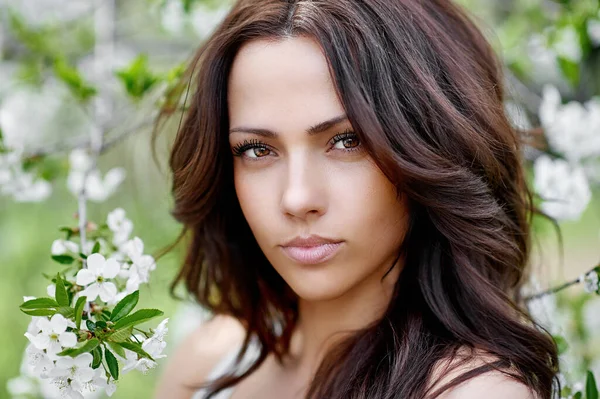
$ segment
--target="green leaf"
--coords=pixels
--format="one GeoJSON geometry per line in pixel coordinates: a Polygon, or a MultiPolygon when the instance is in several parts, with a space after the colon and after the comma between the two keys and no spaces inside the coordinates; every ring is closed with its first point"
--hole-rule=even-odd
{"type": "Polygon", "coordinates": [[[82,296],[77,299],[74,312],[75,314],[75,321],[77,329],[80,329],[81,322],[82,320],[83,311],[87,298],[86,296],[82,296]]]}
{"type": "Polygon", "coordinates": [[[61,277],[59,273],[56,276],[56,284],[55,297],[57,302],[62,306],[69,306],[70,304],[68,293],[65,286],[64,282],[61,277]]]}
{"type": "Polygon", "coordinates": [[[69,348],[62,351],[57,354],[59,356],[66,356],[75,357],[83,353],[91,352],[99,346],[100,342],[98,339],[94,338],[85,343],[84,345],[76,348],[69,348]]]}
{"type": "Polygon", "coordinates": [[[101,365],[102,361],[102,351],[100,346],[97,346],[92,352],[93,357],[92,366],[93,369],[96,369],[101,365]]]}
{"type": "Polygon", "coordinates": [[[100,249],[100,242],[98,241],[97,240],[94,246],[93,246],[91,254],[99,253],[100,249]]]}
{"type": "Polygon", "coordinates": [[[135,291],[128,295],[121,300],[115,307],[112,312],[110,320],[115,322],[122,318],[126,316],[134,309],[138,302],[139,298],[139,291],[135,291]]]}
{"type": "Polygon", "coordinates": [[[596,382],[594,376],[592,372],[588,370],[587,372],[586,385],[586,399],[598,399],[599,396],[596,382]]]}
{"type": "Polygon", "coordinates": [[[123,358],[126,358],[126,354],[123,348],[116,343],[114,342],[107,342],[107,343],[114,352],[118,355],[123,358]]]}
{"type": "Polygon", "coordinates": [[[53,255],[52,258],[55,261],[61,264],[71,264],[73,263],[75,259],[71,256],[67,255],[53,255]]]}
{"type": "Polygon", "coordinates": [[[20,305],[20,309],[41,309],[56,308],[60,306],[58,302],[51,298],[37,298],[32,300],[27,301],[20,305]]]}
{"type": "Polygon", "coordinates": [[[141,99],[160,79],[149,70],[147,56],[142,54],[135,59],[128,68],[122,69],[116,72],[116,76],[123,82],[125,89],[129,95],[135,99],[141,99]]]}
{"type": "Polygon", "coordinates": [[[75,68],[68,64],[66,60],[59,57],[54,63],[54,71],[58,79],[65,83],[75,97],[85,102],[86,101],[97,93],[96,88],[85,82],[79,71],[75,68]]]}
{"type": "Polygon", "coordinates": [[[58,308],[57,307],[57,312],[64,316],[66,318],[73,318],[74,314],[74,309],[70,307],[66,306],[62,306],[58,308]]]}
{"type": "Polygon", "coordinates": [[[568,343],[564,337],[556,335],[557,336],[553,336],[553,338],[557,346],[558,352],[559,355],[565,353],[568,348],[568,343]]]}
{"type": "Polygon", "coordinates": [[[113,342],[123,342],[127,340],[133,333],[133,326],[126,328],[124,328],[115,332],[108,336],[108,340],[112,341],[113,342]]]}
{"type": "Polygon", "coordinates": [[[22,312],[28,315],[33,316],[52,316],[57,313],[56,310],[50,309],[41,309],[27,310],[21,309],[22,312]]]}
{"type": "Polygon", "coordinates": [[[96,328],[98,328],[103,329],[107,327],[107,323],[104,321],[100,320],[95,322],[96,326],[96,328]]]}
{"type": "Polygon", "coordinates": [[[134,352],[138,354],[143,357],[150,359],[150,360],[155,361],[149,354],[142,349],[140,344],[137,344],[129,342],[121,342],[117,344],[119,345],[126,349],[134,352]]]}
{"type": "Polygon", "coordinates": [[[130,338],[132,334],[133,330],[133,326],[130,326],[130,327],[119,330],[114,333],[110,335],[109,335],[107,339],[113,342],[123,342],[130,338]]]}
{"type": "Polygon", "coordinates": [[[110,318],[110,314],[105,313],[104,310],[101,312],[96,314],[97,318],[103,321],[108,321],[110,318]]]}
{"type": "Polygon", "coordinates": [[[115,380],[118,380],[119,374],[119,367],[118,362],[114,355],[106,348],[105,347],[104,353],[105,357],[110,373],[115,380]]]}
{"type": "Polygon", "coordinates": [[[134,313],[124,317],[115,323],[114,330],[119,330],[127,327],[137,325],[143,323],[157,317],[161,316],[165,313],[157,309],[141,309],[134,313]]]}
{"type": "Polygon", "coordinates": [[[569,83],[574,87],[579,84],[580,76],[580,67],[578,63],[563,57],[557,57],[558,64],[563,74],[569,83]]]}
{"type": "Polygon", "coordinates": [[[580,392],[578,392],[573,395],[573,399],[582,399],[582,393],[580,392]]]}
{"type": "Polygon", "coordinates": [[[86,326],[88,330],[93,331],[95,330],[96,326],[94,322],[90,320],[86,320],[86,326]]]}

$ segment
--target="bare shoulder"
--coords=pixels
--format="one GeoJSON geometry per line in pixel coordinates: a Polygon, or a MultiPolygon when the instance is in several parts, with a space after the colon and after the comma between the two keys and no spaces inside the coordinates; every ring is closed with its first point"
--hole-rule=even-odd
{"type": "Polygon", "coordinates": [[[155,398],[187,399],[191,397],[198,386],[205,382],[210,372],[227,353],[242,342],[245,336],[245,331],[242,325],[236,320],[227,316],[216,316],[204,323],[186,337],[170,356],[165,369],[162,374],[155,394],[155,398]]]}
{"type": "MultiPolygon", "coordinates": [[[[493,370],[485,372],[443,392],[437,399],[478,399],[484,397],[487,399],[502,399],[506,398],[517,399],[537,399],[537,396],[529,387],[499,371],[493,370]]],[[[433,389],[429,392],[433,392],[451,381],[462,374],[469,371],[493,362],[497,360],[496,357],[478,352],[473,359],[457,367],[456,366],[467,351],[460,351],[457,359],[450,361],[442,361],[435,367],[431,378],[433,389]]]]}

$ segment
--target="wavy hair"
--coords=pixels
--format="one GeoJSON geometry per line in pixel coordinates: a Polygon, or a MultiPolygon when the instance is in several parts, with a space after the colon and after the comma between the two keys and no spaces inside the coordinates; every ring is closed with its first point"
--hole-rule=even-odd
{"type": "Polygon", "coordinates": [[[183,224],[189,243],[187,255],[171,289],[182,283],[198,302],[216,314],[232,315],[247,328],[242,354],[253,337],[260,342],[260,355],[248,369],[210,382],[211,396],[249,376],[271,353],[281,360],[288,351],[298,315],[297,297],[261,252],[242,213],[234,190],[233,161],[228,141],[227,81],[235,55],[242,45],[256,39],[278,40],[300,36],[313,38],[322,47],[337,93],[355,131],[374,162],[410,203],[410,225],[400,252],[405,256],[405,266],[395,286],[394,296],[383,316],[329,351],[309,387],[308,399],[434,398],[456,384],[495,369],[525,384],[541,398],[550,398],[558,367],[556,346],[548,333],[535,324],[524,308],[519,295],[530,253],[530,225],[535,209],[524,175],[520,137],[505,115],[501,66],[487,40],[463,10],[448,0],[239,0],[194,57],[181,84],[189,82],[190,100],[172,149],[170,165],[173,175],[174,217],[183,224]],[[430,382],[434,369],[442,360],[457,358],[460,348],[471,348],[471,359],[482,351],[495,359],[464,373],[433,392],[430,382]]]}

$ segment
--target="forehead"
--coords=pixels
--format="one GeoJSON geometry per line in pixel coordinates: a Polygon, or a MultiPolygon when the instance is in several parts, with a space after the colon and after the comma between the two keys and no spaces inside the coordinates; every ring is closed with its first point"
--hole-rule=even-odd
{"type": "Polygon", "coordinates": [[[293,37],[275,41],[259,40],[249,42],[240,49],[234,60],[228,83],[228,101],[230,126],[234,127],[238,124],[250,124],[275,130],[286,131],[304,130],[308,126],[344,113],[344,109],[337,96],[329,71],[327,62],[318,43],[307,37],[293,37]]]}

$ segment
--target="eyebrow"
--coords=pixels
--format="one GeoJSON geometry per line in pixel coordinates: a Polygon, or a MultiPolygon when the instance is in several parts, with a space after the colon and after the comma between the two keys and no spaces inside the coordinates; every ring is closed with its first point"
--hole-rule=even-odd
{"type": "MultiPolygon", "coordinates": [[[[348,116],[344,114],[319,123],[315,125],[308,128],[305,132],[310,136],[315,135],[321,133],[330,129],[344,121],[348,120],[348,116]]],[[[269,129],[262,128],[244,127],[236,127],[231,129],[230,129],[229,133],[241,132],[254,134],[265,137],[272,138],[276,138],[279,134],[269,129]]]]}

